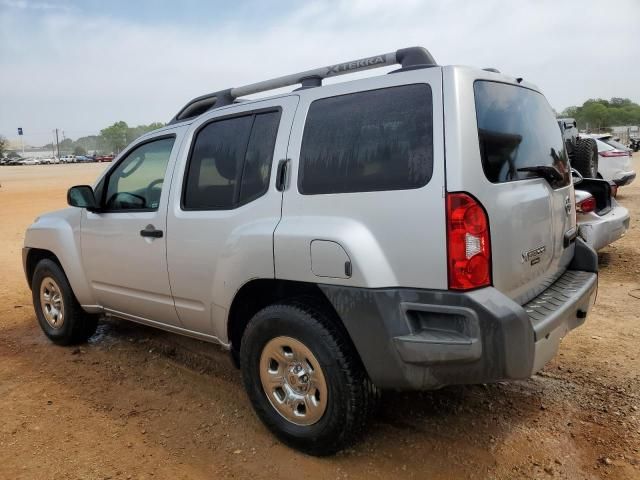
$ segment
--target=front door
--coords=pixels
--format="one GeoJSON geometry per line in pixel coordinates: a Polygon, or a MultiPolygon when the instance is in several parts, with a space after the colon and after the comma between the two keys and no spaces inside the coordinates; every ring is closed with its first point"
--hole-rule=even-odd
{"type": "Polygon", "coordinates": [[[99,304],[107,310],[126,317],[180,326],[170,290],[166,258],[166,216],[170,182],[164,178],[170,178],[178,146],[175,133],[144,140],[131,148],[107,173],[95,189],[101,205],[101,213],[94,213],[83,210],[81,229],[81,244],[83,260],[87,275],[99,304]]]}

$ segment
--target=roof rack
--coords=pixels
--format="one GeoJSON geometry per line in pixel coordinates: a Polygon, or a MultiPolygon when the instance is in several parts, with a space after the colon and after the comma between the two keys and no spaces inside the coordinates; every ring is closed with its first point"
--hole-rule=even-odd
{"type": "Polygon", "coordinates": [[[322,85],[322,79],[356,72],[398,64],[404,69],[413,69],[421,67],[429,67],[437,65],[431,54],[424,47],[409,47],[392,52],[305,71],[230,89],[223,90],[198,97],[187,103],[174,117],[169,124],[196,117],[209,110],[237,102],[239,97],[299,84],[304,88],[311,88],[322,85]]]}

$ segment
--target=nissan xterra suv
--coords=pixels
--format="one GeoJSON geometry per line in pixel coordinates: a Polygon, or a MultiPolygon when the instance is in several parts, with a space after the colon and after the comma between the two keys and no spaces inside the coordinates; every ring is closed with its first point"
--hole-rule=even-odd
{"type": "Polygon", "coordinates": [[[93,186],[75,186],[68,191],[70,208],[40,216],[26,232],[23,257],[38,322],[51,341],[64,345],[82,342],[94,333],[99,314],[117,317],[223,345],[241,369],[244,385],[259,418],[285,443],[310,454],[328,455],[351,443],[362,430],[382,389],[434,389],[453,384],[473,384],[531,377],[555,355],[565,334],[584,322],[597,288],[597,256],[576,234],[574,192],[565,146],[549,103],[534,85],[492,70],[438,65],[426,49],[415,47],[220,91],[191,100],[165,127],[140,137],[125,149],[93,186]],[[383,75],[323,86],[325,78],[399,63],[400,68],[383,75]],[[239,97],[293,85],[300,88],[268,98],[243,100],[239,97]]]}

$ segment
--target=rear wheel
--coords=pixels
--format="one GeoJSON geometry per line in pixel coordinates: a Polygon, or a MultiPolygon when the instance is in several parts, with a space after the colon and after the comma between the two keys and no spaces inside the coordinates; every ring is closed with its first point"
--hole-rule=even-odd
{"type": "Polygon", "coordinates": [[[312,455],[329,455],[351,444],[363,430],[379,394],[369,379],[358,356],[345,333],[336,326],[330,312],[303,302],[271,305],[257,313],[250,322],[243,336],[240,352],[243,381],[256,413],[269,429],[285,443],[292,447],[312,455]]]}
{"type": "Polygon", "coordinates": [[[598,151],[596,141],[591,138],[581,138],[578,142],[574,151],[573,166],[584,178],[597,178],[598,170],[598,151]]]}
{"type": "Polygon", "coordinates": [[[83,342],[96,332],[98,316],[87,314],[81,307],[75,297],[66,276],[58,264],[51,260],[45,259],[38,263],[33,274],[31,286],[33,303],[38,321],[45,335],[56,344],[63,345],[69,345],[83,342]]]}

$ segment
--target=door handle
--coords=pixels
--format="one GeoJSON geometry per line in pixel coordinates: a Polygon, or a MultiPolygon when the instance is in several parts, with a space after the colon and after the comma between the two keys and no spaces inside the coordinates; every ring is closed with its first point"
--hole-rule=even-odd
{"type": "Polygon", "coordinates": [[[158,238],[162,238],[163,236],[163,231],[161,230],[157,230],[153,225],[149,224],[144,229],[140,231],[140,235],[143,237],[158,238]]]}
{"type": "Polygon", "coordinates": [[[284,191],[286,184],[287,170],[287,166],[289,162],[289,158],[285,158],[280,160],[277,167],[276,178],[276,191],[284,191]]]}

